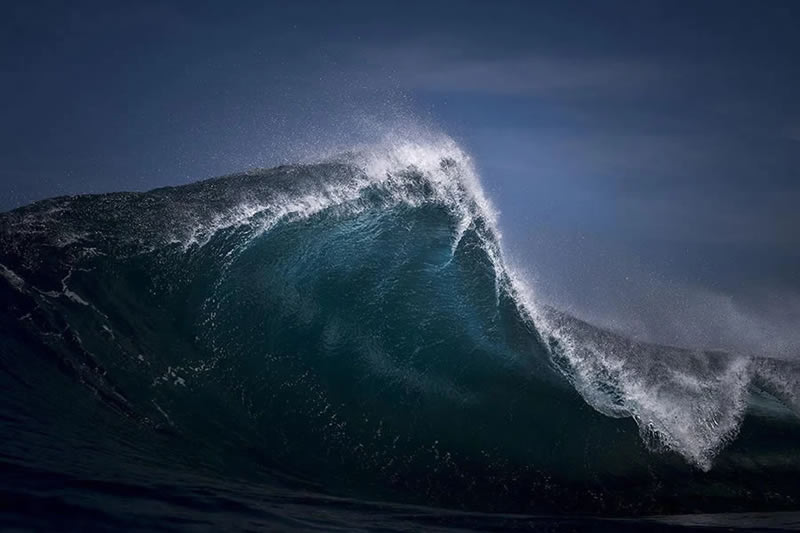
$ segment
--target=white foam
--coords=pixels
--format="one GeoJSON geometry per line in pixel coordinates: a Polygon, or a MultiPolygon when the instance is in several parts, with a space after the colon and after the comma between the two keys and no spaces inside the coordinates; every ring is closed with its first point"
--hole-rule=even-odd
{"type": "Polygon", "coordinates": [[[2,264],[0,264],[0,273],[8,282],[13,288],[19,292],[24,292],[25,281],[18,275],[13,271],[2,264]]]}
{"type": "Polygon", "coordinates": [[[67,283],[73,273],[73,270],[70,270],[64,277],[61,281],[62,287],[62,294],[71,300],[81,305],[89,306],[90,304],[67,286],[67,283]]]}

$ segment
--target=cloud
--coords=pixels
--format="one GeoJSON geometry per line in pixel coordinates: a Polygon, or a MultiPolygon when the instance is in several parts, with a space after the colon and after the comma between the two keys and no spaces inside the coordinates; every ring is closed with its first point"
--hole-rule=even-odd
{"type": "Polygon", "coordinates": [[[418,42],[387,46],[375,45],[354,47],[350,46],[342,50],[353,66],[352,71],[360,72],[360,80],[378,81],[411,90],[450,92],[474,92],[502,95],[538,94],[568,90],[620,90],[641,89],[663,80],[669,73],[663,67],[641,61],[607,57],[571,57],[554,53],[522,51],[515,53],[488,54],[464,48],[455,43],[435,41],[422,44],[418,42]]]}

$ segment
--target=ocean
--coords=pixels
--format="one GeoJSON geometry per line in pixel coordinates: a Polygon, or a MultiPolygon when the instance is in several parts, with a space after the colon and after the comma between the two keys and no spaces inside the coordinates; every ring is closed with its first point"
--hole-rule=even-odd
{"type": "Polygon", "coordinates": [[[764,356],[651,344],[594,326],[542,303],[505,257],[496,215],[469,156],[451,139],[435,142],[389,141],[314,163],[283,166],[155,190],[52,198],[0,214],[0,526],[16,530],[574,531],[800,528],[800,365],[764,356]]]}

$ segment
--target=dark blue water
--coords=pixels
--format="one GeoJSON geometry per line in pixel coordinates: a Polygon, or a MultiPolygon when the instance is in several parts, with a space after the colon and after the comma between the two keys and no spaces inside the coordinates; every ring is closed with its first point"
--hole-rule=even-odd
{"type": "Polygon", "coordinates": [[[175,529],[548,530],[796,526],[800,482],[799,370],[795,364],[766,357],[648,345],[594,327],[539,304],[504,260],[492,213],[466,156],[451,145],[393,148],[316,165],[283,167],[154,191],[50,199],[0,215],[0,426],[0,525],[23,529],[175,529]]]}

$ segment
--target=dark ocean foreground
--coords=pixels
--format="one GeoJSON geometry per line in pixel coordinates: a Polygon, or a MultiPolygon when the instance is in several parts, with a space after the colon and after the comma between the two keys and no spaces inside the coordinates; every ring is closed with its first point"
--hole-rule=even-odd
{"type": "Polygon", "coordinates": [[[596,328],[539,304],[504,261],[492,212],[466,155],[448,140],[433,145],[394,143],[322,164],[282,167],[149,192],[56,198],[0,214],[0,475],[0,527],[48,530],[244,530],[545,531],[701,528],[797,528],[800,493],[800,371],[794,363],[762,357],[643,344],[596,328]]]}

